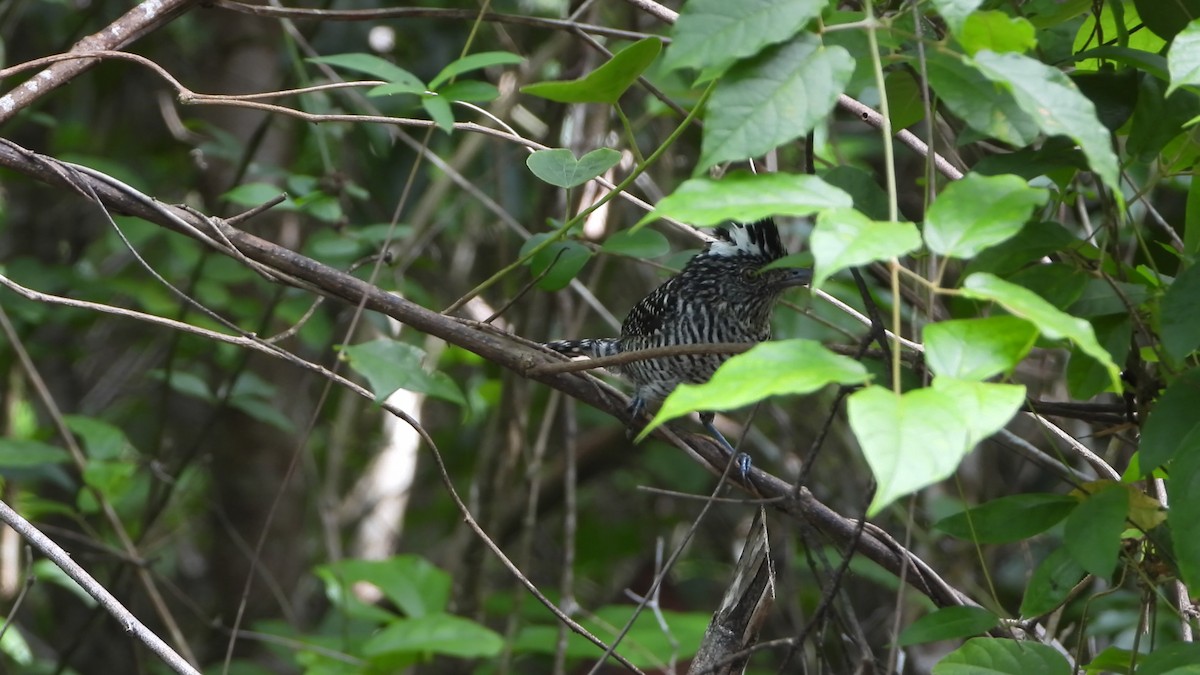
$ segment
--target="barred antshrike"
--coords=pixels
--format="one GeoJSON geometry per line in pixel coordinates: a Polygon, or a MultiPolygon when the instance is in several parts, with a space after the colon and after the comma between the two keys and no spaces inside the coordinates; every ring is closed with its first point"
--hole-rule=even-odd
{"type": "MultiPolygon", "coordinates": [[[[786,254],[775,223],[770,219],[751,224],[739,224],[714,230],[715,240],[688,262],[684,268],[640,301],[623,321],[620,337],[549,342],[546,346],[565,355],[599,357],[635,350],[684,344],[721,343],[756,343],[769,339],[771,310],[782,293],[790,287],[806,285],[811,281],[811,269],[762,269],[786,254]]],[[[672,356],[635,361],[612,369],[631,379],[635,387],[629,410],[636,419],[648,405],[660,403],[679,383],[705,383],[730,355],[705,354],[672,356]]],[[[711,414],[702,420],[711,428],[711,414]]]]}

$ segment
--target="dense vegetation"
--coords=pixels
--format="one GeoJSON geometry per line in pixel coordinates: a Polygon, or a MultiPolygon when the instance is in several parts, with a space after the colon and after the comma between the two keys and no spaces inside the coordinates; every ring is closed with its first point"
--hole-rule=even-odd
{"type": "Polygon", "coordinates": [[[1192,180],[1200,150],[1200,3],[1195,0],[693,0],[670,7],[653,2],[487,2],[423,8],[341,2],[310,9],[224,0],[71,4],[34,0],[0,7],[0,214],[1,518],[0,587],[6,617],[0,651],[7,672],[520,672],[742,672],[978,673],[1183,672],[1194,663],[1200,557],[1200,184],[1192,180]],[[566,364],[535,344],[552,338],[614,335],[628,308],[703,245],[709,225],[775,217],[793,254],[782,264],[815,268],[812,291],[793,291],[775,315],[775,341],[733,357],[709,384],[677,389],[644,432],[627,415],[620,381],[566,364]],[[744,476],[688,413],[719,410],[718,427],[754,460],[744,476]]]}

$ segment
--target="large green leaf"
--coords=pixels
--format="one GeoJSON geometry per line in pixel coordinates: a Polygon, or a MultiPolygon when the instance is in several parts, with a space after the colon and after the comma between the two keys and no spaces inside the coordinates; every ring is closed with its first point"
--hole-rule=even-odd
{"type": "Polygon", "coordinates": [[[973,449],[977,442],[999,430],[1015,413],[1024,399],[1024,386],[947,381],[938,386],[938,377],[934,387],[914,390],[900,395],[876,385],[851,394],[848,400],[848,419],[876,480],[876,491],[867,515],[873,515],[896,499],[944,479],[953,473],[964,456],[973,449]]]}
{"type": "Polygon", "coordinates": [[[522,63],[524,59],[519,55],[502,51],[489,51],[470,54],[449,63],[429,82],[429,89],[439,90],[441,85],[464,73],[496,65],[510,65],[522,63]]]}
{"type": "Polygon", "coordinates": [[[1038,127],[1035,121],[1019,106],[1011,93],[987,78],[975,68],[963,62],[958,56],[935,51],[929,52],[926,65],[930,85],[948,109],[960,118],[975,131],[1019,147],[1032,143],[1038,137],[1038,127]]]}
{"type": "Polygon", "coordinates": [[[639,258],[652,258],[664,255],[670,251],[670,244],[662,233],[646,228],[623,230],[614,233],[605,240],[602,246],[602,250],[608,253],[623,255],[639,258]]]}
{"type": "Polygon", "coordinates": [[[969,16],[978,9],[984,0],[933,0],[933,4],[952,31],[957,32],[969,16]]]}
{"type": "Polygon", "coordinates": [[[391,622],[380,631],[372,635],[363,645],[363,652],[375,666],[390,670],[412,663],[414,658],[435,654],[464,658],[494,657],[499,654],[504,645],[504,639],[489,628],[470,620],[449,614],[439,613],[412,619],[399,619],[391,622]]]}
{"type": "Polygon", "coordinates": [[[428,394],[461,405],[467,404],[456,383],[441,372],[427,373],[421,365],[425,355],[424,351],[412,345],[384,338],[373,341],[342,347],[343,354],[352,368],[367,379],[377,402],[381,402],[398,389],[428,394]]]}
{"type": "Polygon", "coordinates": [[[868,378],[867,370],[860,362],[835,354],[816,342],[808,340],[783,340],[763,343],[742,354],[734,355],[718,369],[709,382],[697,385],[681,384],[669,395],[656,415],[638,437],[639,441],[661,424],[692,412],[727,410],[738,408],[774,395],[810,393],[832,383],[848,385],[865,382],[868,378]]]}
{"type": "Polygon", "coordinates": [[[942,659],[932,670],[933,675],[1028,675],[1034,673],[1041,675],[1071,675],[1072,669],[1065,657],[1052,647],[1033,641],[978,637],[972,639],[942,659]]]}
{"type": "Polygon", "coordinates": [[[927,326],[924,330],[926,361],[934,374],[968,380],[984,380],[996,375],[1010,371],[1031,349],[1038,335],[1037,328],[1027,321],[1016,317],[999,316],[985,318],[941,321],[927,326]]]}
{"type": "Polygon", "coordinates": [[[1147,475],[1156,468],[1184,454],[1185,442],[1200,426],[1200,417],[1196,414],[1200,409],[1200,369],[1191,369],[1173,381],[1160,396],[1144,422],[1138,454],[1142,476],[1147,475]]]}
{"type": "Polygon", "coordinates": [[[571,188],[582,184],[606,172],[620,161],[621,153],[611,148],[598,148],[587,153],[581,158],[577,159],[569,149],[559,148],[535,151],[527,157],[526,162],[529,169],[540,179],[552,185],[563,188],[571,188]]]}
{"type": "Polygon", "coordinates": [[[698,171],[722,162],[740,160],[759,156],[782,144],[802,136],[826,119],[849,80],[854,64],[853,57],[842,47],[824,47],[816,36],[804,34],[786,44],[771,47],[758,56],[732,67],[716,86],[708,107],[698,171]]]}
{"type": "Polygon", "coordinates": [[[777,173],[754,174],[747,171],[734,171],[719,179],[699,177],[685,181],[670,195],[661,200],[653,211],[640,221],[638,225],[659,218],[672,218],[698,226],[715,225],[727,220],[751,222],[775,215],[807,216],[828,208],[851,206],[852,200],[845,192],[812,175],[777,173]]]}
{"type": "Polygon", "coordinates": [[[1076,562],[1086,571],[1101,578],[1107,578],[1113,573],[1121,546],[1121,535],[1126,527],[1126,518],[1130,510],[1130,496],[1127,486],[1117,483],[1098,486],[1097,491],[1090,494],[1067,517],[1064,530],[1064,546],[1076,562]]]}
{"type": "Polygon", "coordinates": [[[952,606],[938,609],[916,621],[901,633],[897,640],[897,646],[906,646],[950,639],[958,639],[985,633],[999,624],[999,618],[993,613],[980,607],[966,606],[952,606]]]}
{"type": "Polygon", "coordinates": [[[1003,242],[1021,230],[1034,208],[1045,204],[1049,196],[1046,190],[1029,186],[1024,179],[1011,175],[987,176],[971,173],[960,180],[950,183],[928,209],[923,233],[930,250],[949,257],[966,258],[974,257],[983,249],[1003,242]]]}
{"type": "Polygon", "coordinates": [[[425,84],[418,78],[408,71],[380,57],[363,53],[348,53],[306,59],[310,62],[324,64],[364,73],[388,82],[396,89],[386,93],[409,93],[420,94],[426,90],[425,84]]]}
{"type": "Polygon", "coordinates": [[[684,3],[672,32],[672,42],[665,55],[664,68],[671,69],[690,67],[717,73],[736,61],[756,54],[764,47],[789,39],[820,13],[828,4],[827,0],[741,0],[735,3],[724,0],[693,0],[684,3]]]}
{"type": "Polygon", "coordinates": [[[1188,85],[1200,85],[1200,20],[1196,20],[1189,23],[1173,40],[1167,55],[1170,78],[1170,85],[1167,90],[1168,97],[1177,87],[1188,85]]]}
{"type": "Polygon", "coordinates": [[[947,517],[937,522],[934,527],[960,539],[987,544],[1006,543],[1023,540],[1044,532],[1067,516],[1080,502],[1071,496],[1048,493],[1030,493],[1005,496],[947,517]]]}
{"type": "Polygon", "coordinates": [[[871,220],[857,210],[846,208],[824,210],[819,216],[810,239],[810,247],[816,263],[816,271],[812,286],[817,287],[838,271],[878,260],[886,260],[904,255],[920,247],[921,243],[920,235],[914,224],[871,220]]]}
{"type": "Polygon", "coordinates": [[[1190,589],[1200,582],[1200,431],[1193,430],[1181,443],[1181,450],[1172,464],[1167,484],[1170,508],[1167,513],[1167,522],[1170,529],[1175,561],[1183,581],[1190,589]]]}
{"type": "Polygon", "coordinates": [[[1095,107],[1060,70],[1023,55],[1014,53],[1000,54],[985,50],[975,55],[974,62],[984,76],[1010,90],[1019,107],[1034,120],[1045,134],[1068,136],[1079,144],[1094,171],[1117,195],[1121,195],[1118,160],[1112,149],[1110,135],[1098,119],[1095,107]]]}
{"type": "Polygon", "coordinates": [[[530,84],[521,88],[521,92],[562,103],[598,103],[615,104],[624,93],[653,62],[661,50],[662,42],[657,38],[646,38],[630,45],[618,52],[607,62],[582,78],[573,81],[545,82],[530,84]]]}
{"type": "Polygon", "coordinates": [[[967,54],[972,55],[985,49],[995,52],[1026,52],[1036,46],[1035,28],[1029,21],[1021,17],[1013,17],[1000,11],[991,10],[973,12],[965,20],[955,34],[967,54]]]}
{"type": "Polygon", "coordinates": [[[1176,360],[1181,360],[1200,346],[1200,265],[1192,265],[1177,276],[1161,300],[1160,331],[1163,346],[1169,355],[1176,360]]]}
{"type": "Polygon", "coordinates": [[[976,273],[967,278],[960,293],[970,298],[995,301],[1011,313],[1032,322],[1043,334],[1052,339],[1068,339],[1105,367],[1109,375],[1109,380],[1114,391],[1121,391],[1120,370],[1113,361],[1111,355],[1099,345],[1091,325],[1085,320],[1062,312],[1031,291],[986,273],[976,273]]]}
{"type": "Polygon", "coordinates": [[[0,469],[25,468],[46,464],[63,463],[70,461],[70,456],[67,451],[59,447],[31,439],[23,439],[0,437],[0,469]]]}
{"type": "MultiPolygon", "coordinates": [[[[579,273],[592,255],[591,250],[576,241],[563,240],[554,242],[538,251],[528,262],[532,275],[540,278],[537,284],[539,288],[548,291],[556,291],[566,287],[579,273]]],[[[540,233],[527,240],[520,250],[522,256],[539,245],[546,239],[555,236],[551,233],[540,233]]]]}
{"type": "Polygon", "coordinates": [[[337,584],[343,592],[349,592],[350,587],[359,582],[366,582],[375,586],[409,618],[418,618],[443,612],[448,605],[452,581],[449,574],[418,555],[398,555],[385,560],[346,559],[320,566],[318,573],[329,583],[337,584]]]}
{"type": "Polygon", "coordinates": [[[1020,609],[1021,617],[1033,618],[1051,611],[1065,602],[1074,586],[1084,577],[1085,571],[1066,549],[1060,546],[1053,549],[1049,554],[1035,569],[1026,588],[1020,609]]]}

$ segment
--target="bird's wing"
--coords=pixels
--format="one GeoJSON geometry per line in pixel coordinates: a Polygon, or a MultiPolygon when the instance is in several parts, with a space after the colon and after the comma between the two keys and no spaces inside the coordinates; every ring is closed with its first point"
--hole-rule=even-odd
{"type": "Polygon", "coordinates": [[[676,311],[676,306],[670,301],[677,296],[675,288],[679,283],[680,276],[676,276],[669,279],[641,300],[629,313],[622,325],[622,336],[647,336],[657,332],[670,321],[676,311]]]}

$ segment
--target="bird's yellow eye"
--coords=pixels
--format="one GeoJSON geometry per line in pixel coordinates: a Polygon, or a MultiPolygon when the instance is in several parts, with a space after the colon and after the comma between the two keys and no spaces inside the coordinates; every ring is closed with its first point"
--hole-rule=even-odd
{"type": "Polygon", "coordinates": [[[758,273],[756,269],[752,268],[745,268],[742,272],[742,278],[748,281],[753,281],[757,277],[758,273]]]}

